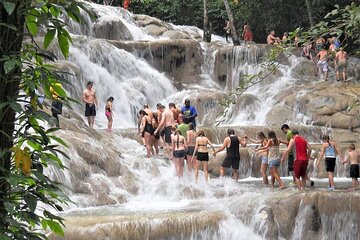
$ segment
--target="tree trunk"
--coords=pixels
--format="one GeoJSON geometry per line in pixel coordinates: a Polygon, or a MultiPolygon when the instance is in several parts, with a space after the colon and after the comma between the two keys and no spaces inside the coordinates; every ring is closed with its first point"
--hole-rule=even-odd
{"type": "Polygon", "coordinates": [[[208,0],[203,0],[204,14],[204,27],[203,40],[206,42],[211,42],[211,28],[209,24],[208,15],[208,0]]]}
{"type": "Polygon", "coordinates": [[[231,34],[233,41],[233,43],[236,47],[236,45],[240,45],[240,42],[236,32],[235,23],[234,25],[234,20],[231,9],[229,5],[228,0],[224,0],[224,3],[228,17],[230,23],[231,29],[231,34]]]}
{"type": "Polygon", "coordinates": [[[316,24],[314,24],[314,20],[312,12],[311,0],[305,0],[306,5],[307,9],[308,16],[311,27],[312,27],[316,24]]]}
{"type": "MultiPolygon", "coordinates": [[[[16,6],[10,16],[4,7],[0,5],[0,22],[5,24],[5,25],[0,25],[0,56],[3,57],[10,56],[11,58],[20,62],[20,53],[22,45],[25,20],[23,12],[23,9],[29,7],[31,1],[21,1],[19,0],[15,2],[16,6]],[[6,27],[6,24],[15,26],[16,30],[6,27]]],[[[9,100],[14,101],[18,98],[20,79],[21,70],[19,66],[15,66],[10,72],[6,73],[4,69],[5,61],[0,61],[0,103],[8,102],[9,100]]],[[[9,105],[0,110],[0,151],[4,151],[7,150],[13,146],[13,134],[15,127],[15,112],[9,105]]],[[[8,152],[0,156],[0,162],[0,199],[5,199],[8,195],[9,187],[5,179],[9,174],[11,165],[11,154],[8,152]]],[[[4,201],[0,201],[0,212],[1,218],[5,217],[8,214],[4,208],[4,201]]],[[[3,220],[2,223],[6,224],[3,220]]]]}

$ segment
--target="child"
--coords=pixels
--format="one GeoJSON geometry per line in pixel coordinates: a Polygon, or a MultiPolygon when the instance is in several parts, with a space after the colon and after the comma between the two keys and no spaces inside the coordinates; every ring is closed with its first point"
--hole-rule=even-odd
{"type": "Polygon", "coordinates": [[[350,161],[350,176],[352,179],[352,187],[348,189],[348,191],[352,191],[355,190],[358,184],[359,172],[359,163],[358,159],[359,155],[357,151],[355,150],[355,146],[354,144],[350,144],[349,149],[349,153],[347,157],[346,157],[344,161],[342,161],[343,164],[350,161]]]}

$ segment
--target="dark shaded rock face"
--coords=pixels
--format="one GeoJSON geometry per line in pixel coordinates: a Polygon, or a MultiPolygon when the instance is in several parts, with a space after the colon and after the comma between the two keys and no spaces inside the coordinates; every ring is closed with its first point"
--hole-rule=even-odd
{"type": "Polygon", "coordinates": [[[133,38],[126,26],[123,24],[121,20],[110,20],[112,21],[106,20],[108,21],[101,21],[94,23],[93,28],[93,34],[95,38],[101,38],[111,40],[133,40],[133,38]]]}
{"type": "Polygon", "coordinates": [[[164,72],[172,78],[174,79],[174,83],[177,85],[192,83],[196,82],[199,78],[199,74],[201,73],[202,54],[199,42],[192,40],[159,40],[157,41],[146,41],[128,42],[110,41],[114,46],[136,54],[138,57],[143,58],[150,64],[160,72],[164,72]]]}

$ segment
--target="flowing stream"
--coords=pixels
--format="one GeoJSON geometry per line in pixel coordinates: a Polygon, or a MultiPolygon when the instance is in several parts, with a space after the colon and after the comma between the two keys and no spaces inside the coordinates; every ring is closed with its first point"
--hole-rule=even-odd
{"type": "MultiPolygon", "coordinates": [[[[195,183],[193,173],[186,170],[182,179],[176,179],[173,164],[161,154],[157,157],[145,158],[145,148],[136,141],[125,137],[121,133],[132,131],[137,124],[137,113],[146,102],[154,109],[157,102],[167,103],[172,101],[181,106],[185,98],[213,95],[218,97],[198,105],[205,117],[199,117],[199,124],[205,127],[212,121],[222,118],[215,102],[238,87],[246,75],[257,73],[263,60],[261,50],[257,45],[249,46],[229,47],[222,37],[212,36],[218,46],[203,43],[199,44],[199,51],[202,55],[201,72],[196,82],[183,84],[180,88],[170,76],[158,70],[143,56],[151,51],[150,43],[169,39],[147,35],[146,30],[137,25],[132,14],[122,9],[91,4],[98,16],[96,22],[88,18],[85,27],[71,23],[69,29],[72,34],[74,43],[71,48],[69,61],[60,60],[58,64],[64,64],[73,72],[72,87],[65,87],[73,98],[80,99],[87,81],[93,81],[100,104],[99,112],[96,118],[96,131],[81,130],[77,131],[60,130],[59,134],[71,145],[67,151],[71,159],[63,159],[67,169],[63,173],[51,167],[48,171],[51,177],[64,183],[66,192],[74,203],[69,205],[62,215],[66,220],[65,237],[50,235],[50,239],[257,239],[357,239],[360,233],[359,212],[360,193],[347,194],[342,191],[331,193],[311,189],[304,193],[298,193],[292,186],[281,192],[262,186],[260,178],[252,176],[253,163],[249,160],[241,160],[240,183],[236,183],[229,177],[221,179],[214,177],[206,184],[200,171],[199,182],[195,183]],[[122,40],[122,44],[133,44],[135,40],[150,47],[127,51],[118,47],[111,41],[96,37],[95,24],[105,25],[109,22],[121,22],[129,34],[129,40],[122,40]],[[228,48],[227,56],[226,82],[215,80],[219,47],[228,48]],[[112,133],[104,131],[107,121],[104,115],[104,103],[109,96],[114,96],[114,129],[112,133]]],[[[245,91],[245,95],[251,100],[251,104],[237,103],[229,108],[223,122],[224,126],[247,126],[268,124],[265,115],[270,112],[275,101],[274,95],[282,89],[291,87],[296,81],[291,70],[302,60],[290,55],[287,64],[281,64],[276,77],[270,77],[245,91]]],[[[336,181],[344,185],[349,184],[344,167],[337,164],[336,181]]],[[[193,27],[171,25],[173,29],[189,33],[193,37],[203,32],[193,27]]],[[[294,123],[301,124],[309,123],[307,117],[295,114],[294,123]]],[[[82,116],[83,106],[74,105],[74,110],[82,116]]],[[[316,180],[316,185],[326,187],[326,179],[316,180]]],[[[284,179],[288,185],[292,179],[288,177],[284,179]]],[[[252,153],[248,148],[250,159],[252,153]]]]}

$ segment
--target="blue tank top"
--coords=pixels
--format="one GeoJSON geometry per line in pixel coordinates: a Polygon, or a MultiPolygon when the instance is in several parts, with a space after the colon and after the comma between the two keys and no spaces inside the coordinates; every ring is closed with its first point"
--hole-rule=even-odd
{"type": "Polygon", "coordinates": [[[335,151],[334,147],[329,143],[328,142],[329,146],[325,149],[325,157],[328,158],[336,158],[335,151]]]}

